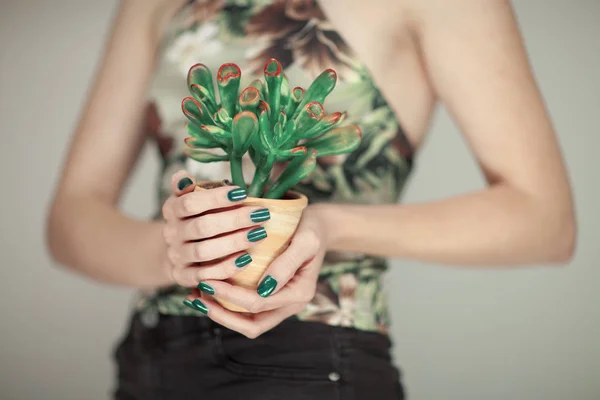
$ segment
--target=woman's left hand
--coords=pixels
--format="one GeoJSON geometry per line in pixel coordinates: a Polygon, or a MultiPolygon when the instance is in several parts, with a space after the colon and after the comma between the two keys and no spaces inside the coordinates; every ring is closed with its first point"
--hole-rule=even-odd
{"type": "MultiPolygon", "coordinates": [[[[266,270],[258,289],[254,291],[217,280],[202,281],[198,287],[202,290],[200,303],[204,303],[205,311],[196,301],[196,308],[206,312],[211,319],[250,338],[255,338],[276,326],[285,319],[301,311],[314,297],[317,281],[327,245],[327,229],[317,207],[311,205],[305,209],[295,234],[289,246],[266,270]],[[213,299],[212,295],[246,309],[250,313],[240,313],[227,310],[213,299]]],[[[188,296],[188,300],[194,300],[194,296],[188,296]]]]}

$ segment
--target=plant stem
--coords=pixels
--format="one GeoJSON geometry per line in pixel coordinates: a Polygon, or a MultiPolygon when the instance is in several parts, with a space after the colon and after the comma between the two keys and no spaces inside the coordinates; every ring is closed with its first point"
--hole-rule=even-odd
{"type": "Polygon", "coordinates": [[[242,165],[242,157],[237,157],[239,156],[232,155],[230,162],[230,167],[232,179],[232,183],[246,190],[246,185],[243,174],[242,165]]]}
{"type": "Polygon", "coordinates": [[[251,197],[262,197],[263,192],[266,184],[271,174],[271,173],[275,159],[274,154],[270,153],[267,158],[263,159],[263,163],[258,167],[256,171],[251,185],[249,191],[248,195],[251,197]]]}

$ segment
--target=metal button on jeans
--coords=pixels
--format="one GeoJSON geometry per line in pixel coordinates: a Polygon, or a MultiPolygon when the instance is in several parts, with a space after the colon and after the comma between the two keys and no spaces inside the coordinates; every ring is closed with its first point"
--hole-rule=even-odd
{"type": "Polygon", "coordinates": [[[140,316],[141,323],[142,323],[144,327],[149,328],[153,328],[157,326],[159,322],[159,315],[157,311],[151,310],[147,310],[143,312],[142,312],[140,316]]]}
{"type": "Polygon", "coordinates": [[[333,382],[335,382],[339,381],[340,377],[340,374],[336,372],[331,372],[328,376],[329,380],[333,382]]]}

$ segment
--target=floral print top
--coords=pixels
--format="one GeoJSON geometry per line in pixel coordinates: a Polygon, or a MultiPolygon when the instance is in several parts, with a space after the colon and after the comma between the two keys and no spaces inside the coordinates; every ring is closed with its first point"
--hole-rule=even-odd
{"type": "MultiPolygon", "coordinates": [[[[323,105],[327,109],[348,112],[347,123],[357,123],[364,134],[360,147],[350,155],[319,158],[317,169],[309,180],[293,188],[307,195],[311,203],[327,201],[341,203],[379,204],[396,202],[412,167],[412,149],[393,112],[373,81],[369,72],[326,18],[316,0],[195,0],[189,2],[174,18],[163,41],[154,78],[150,88],[146,122],[147,134],[157,144],[163,163],[159,178],[158,196],[160,205],[170,196],[170,176],[179,169],[186,169],[200,180],[221,180],[229,178],[229,166],[225,163],[201,164],[184,156],[185,117],[181,110],[181,100],[188,95],[186,84],[187,72],[192,65],[201,62],[215,72],[221,64],[232,62],[240,66],[242,73],[241,88],[262,75],[265,61],[272,57],[279,60],[291,85],[306,87],[325,69],[332,68],[338,73],[338,83],[323,105]]],[[[365,330],[385,332],[389,324],[382,277],[388,265],[385,259],[357,254],[335,252],[326,254],[315,297],[305,309],[296,316],[300,319],[365,330]]],[[[137,303],[138,310],[175,315],[200,315],[182,304],[190,289],[174,287],[166,290],[140,293],[137,303]]],[[[246,160],[243,173],[251,178],[254,168],[250,160],[246,160]]]]}

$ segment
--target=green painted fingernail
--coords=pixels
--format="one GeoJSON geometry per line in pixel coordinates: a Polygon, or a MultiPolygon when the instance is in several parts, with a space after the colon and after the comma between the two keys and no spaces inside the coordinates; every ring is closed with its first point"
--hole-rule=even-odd
{"type": "Polygon", "coordinates": [[[257,210],[250,213],[250,217],[252,222],[257,223],[266,221],[270,219],[270,214],[269,209],[265,208],[263,209],[257,210]]]}
{"type": "Polygon", "coordinates": [[[247,198],[247,194],[246,190],[241,188],[237,188],[232,190],[228,192],[227,196],[230,201],[239,201],[243,200],[247,198]]]}
{"type": "Polygon", "coordinates": [[[188,177],[183,177],[178,183],[178,188],[180,191],[193,184],[193,181],[188,177]]]}
{"type": "Polygon", "coordinates": [[[263,239],[267,237],[267,235],[266,231],[264,227],[260,227],[252,230],[248,232],[247,237],[250,242],[255,242],[263,239]]]}
{"type": "Polygon", "coordinates": [[[205,304],[200,301],[199,299],[195,299],[193,302],[193,304],[194,308],[201,312],[205,314],[208,314],[208,309],[205,304]]]}
{"type": "Polygon", "coordinates": [[[235,260],[235,263],[236,267],[241,268],[249,264],[252,260],[251,256],[247,253],[242,255],[235,260]]]}
{"type": "Polygon", "coordinates": [[[262,297],[267,297],[274,291],[277,286],[277,281],[270,275],[268,275],[259,285],[257,290],[258,294],[262,297]]]}
{"type": "Polygon", "coordinates": [[[186,298],[183,302],[183,304],[193,309],[197,309],[196,308],[193,304],[191,300],[187,299],[186,298]]]}
{"type": "Polygon", "coordinates": [[[213,288],[209,285],[205,283],[201,282],[197,286],[199,290],[200,290],[211,295],[214,295],[215,292],[213,288]]]}

